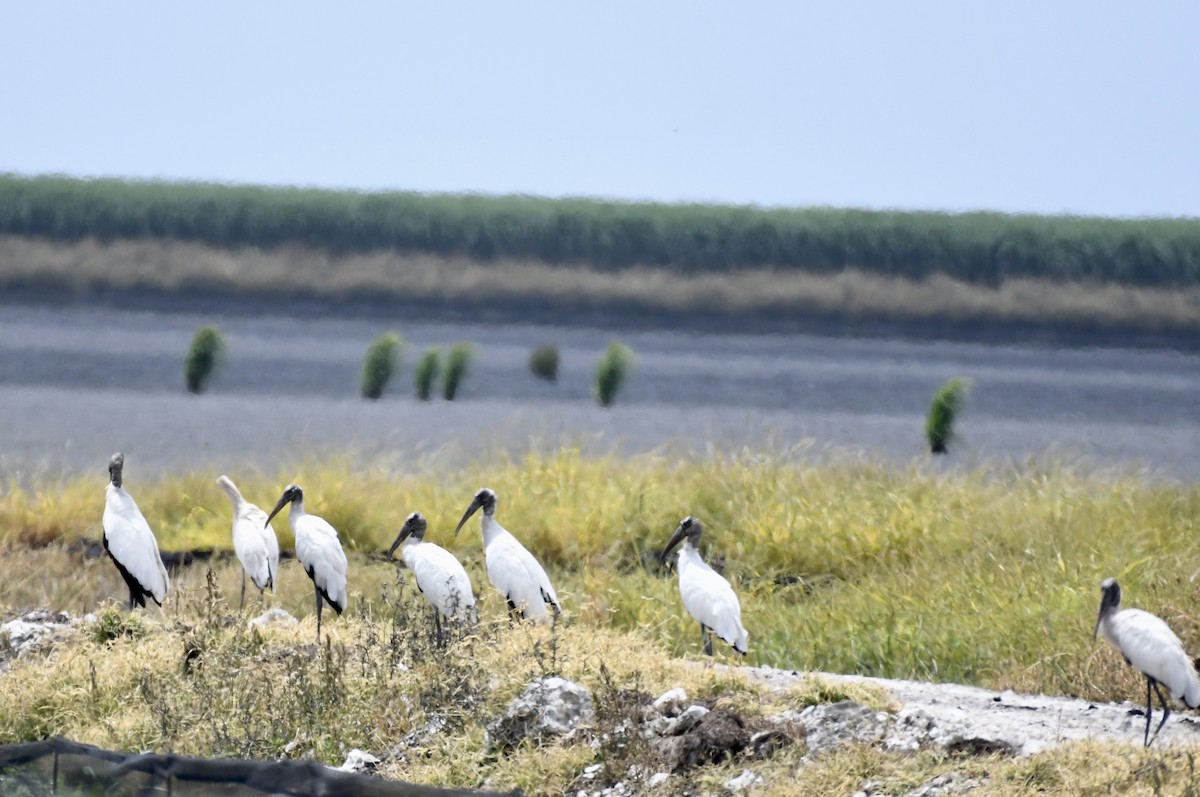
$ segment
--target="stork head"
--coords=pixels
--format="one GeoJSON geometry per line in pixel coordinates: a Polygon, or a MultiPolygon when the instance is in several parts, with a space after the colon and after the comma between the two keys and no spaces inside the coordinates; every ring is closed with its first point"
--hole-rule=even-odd
{"type": "Polygon", "coordinates": [[[265,529],[273,517],[285,506],[293,502],[303,502],[303,492],[300,486],[296,484],[292,484],[287,486],[274,508],[269,514],[264,526],[265,529]]]}
{"type": "Polygon", "coordinates": [[[124,462],[124,456],[122,452],[117,452],[111,457],[108,469],[111,484],[119,489],[122,485],[123,479],[122,474],[124,462]]]}
{"type": "Polygon", "coordinates": [[[395,551],[407,538],[411,537],[418,542],[423,540],[427,527],[427,522],[425,517],[419,512],[413,512],[408,516],[397,537],[387,552],[389,559],[393,555],[395,551]]]}
{"type": "Polygon", "coordinates": [[[1094,641],[1098,633],[1100,624],[1105,615],[1118,611],[1121,603],[1121,589],[1117,581],[1111,577],[1105,579],[1101,585],[1101,601],[1093,636],[1094,641]]]}
{"type": "Polygon", "coordinates": [[[496,505],[496,495],[490,488],[482,488],[475,495],[472,502],[468,507],[455,529],[455,536],[468,519],[477,511],[482,508],[484,515],[488,517],[494,516],[496,505]]]}
{"type": "Polygon", "coordinates": [[[660,562],[665,562],[668,555],[672,549],[685,539],[694,547],[698,548],[703,528],[701,522],[693,516],[689,515],[682,520],[660,555],[660,562]]]}

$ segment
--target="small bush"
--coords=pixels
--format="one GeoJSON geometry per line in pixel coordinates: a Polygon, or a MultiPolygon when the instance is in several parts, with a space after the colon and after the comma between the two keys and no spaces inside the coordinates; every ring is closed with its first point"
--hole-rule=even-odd
{"type": "Polygon", "coordinates": [[[98,643],[102,644],[120,638],[140,639],[147,635],[148,629],[143,620],[137,615],[124,611],[118,607],[110,606],[102,609],[96,613],[96,619],[90,630],[92,638],[98,643]]]}
{"type": "Polygon", "coordinates": [[[961,412],[970,384],[969,380],[959,377],[945,382],[934,394],[926,422],[926,436],[932,453],[946,453],[948,443],[953,436],[953,425],[956,418],[961,412]]]}
{"type": "Polygon", "coordinates": [[[186,386],[189,392],[198,394],[204,390],[210,378],[223,357],[225,346],[223,338],[217,326],[207,325],[198,329],[192,340],[185,360],[184,371],[186,386]]]}
{"type": "Polygon", "coordinates": [[[454,400],[457,394],[460,383],[466,376],[473,358],[473,350],[471,345],[465,342],[461,342],[453,345],[448,353],[444,377],[443,390],[443,395],[446,400],[454,400]]]}
{"type": "Polygon", "coordinates": [[[632,364],[633,354],[629,348],[622,344],[613,341],[609,346],[598,362],[596,371],[595,386],[595,396],[598,403],[604,407],[611,406],[624,383],[632,364]]]}
{"type": "Polygon", "coordinates": [[[430,400],[433,386],[436,381],[441,369],[441,357],[440,350],[435,347],[430,347],[422,355],[415,368],[414,375],[414,381],[417,397],[424,402],[430,400]]]}
{"type": "Polygon", "coordinates": [[[551,382],[556,382],[559,363],[559,351],[556,345],[545,345],[532,350],[529,361],[529,369],[536,376],[551,382]]]}
{"type": "Polygon", "coordinates": [[[403,341],[397,334],[390,332],[378,337],[368,348],[364,358],[360,382],[360,391],[363,398],[374,399],[380,398],[394,372],[398,367],[398,362],[403,350],[403,341]]]}

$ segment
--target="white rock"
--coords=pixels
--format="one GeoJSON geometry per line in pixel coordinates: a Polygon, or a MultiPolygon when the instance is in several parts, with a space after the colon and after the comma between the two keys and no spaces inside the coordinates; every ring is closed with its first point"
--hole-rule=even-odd
{"type": "Polygon", "coordinates": [[[266,611],[262,614],[252,619],[248,623],[248,627],[260,629],[273,626],[280,626],[285,627],[298,625],[298,620],[283,609],[278,607],[274,607],[266,611]]]}
{"type": "Polygon", "coordinates": [[[585,687],[562,678],[555,676],[532,681],[521,694],[511,702],[503,716],[487,727],[488,747],[510,747],[528,737],[539,743],[552,736],[566,736],[573,733],[579,726],[592,722],[595,716],[591,694],[585,687]]]}
{"type": "Polygon", "coordinates": [[[673,731],[674,735],[685,733],[697,724],[710,711],[706,707],[698,705],[691,705],[679,715],[677,724],[673,731]]]}
{"type": "Polygon", "coordinates": [[[668,782],[670,778],[670,774],[665,772],[658,772],[651,776],[647,781],[647,786],[650,788],[655,788],[668,782]]]}
{"type": "Polygon", "coordinates": [[[688,696],[684,689],[678,687],[669,690],[661,695],[652,703],[652,707],[662,715],[668,717],[672,717],[677,716],[688,702],[688,696]]]}
{"type": "Polygon", "coordinates": [[[747,790],[764,782],[763,777],[748,769],[737,776],[728,780],[724,784],[724,788],[730,792],[737,793],[747,790]]]}
{"type": "Polygon", "coordinates": [[[380,764],[380,759],[371,754],[356,748],[354,748],[348,753],[345,761],[342,766],[336,768],[338,771],[356,773],[373,771],[380,764]]]}
{"type": "Polygon", "coordinates": [[[581,778],[588,780],[592,780],[603,770],[604,766],[603,764],[595,764],[585,767],[581,774],[581,778]]]}

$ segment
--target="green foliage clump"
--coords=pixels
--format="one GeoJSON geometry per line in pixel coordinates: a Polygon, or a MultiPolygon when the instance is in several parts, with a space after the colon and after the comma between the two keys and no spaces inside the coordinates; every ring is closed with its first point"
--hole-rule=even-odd
{"type": "Polygon", "coordinates": [[[360,391],[363,398],[374,399],[380,398],[398,365],[398,361],[403,352],[403,342],[399,335],[389,332],[380,336],[368,347],[363,364],[360,381],[360,391]]]}
{"type": "Polygon", "coordinates": [[[136,614],[125,611],[118,607],[109,606],[96,613],[96,619],[91,628],[91,635],[95,642],[102,644],[114,640],[123,638],[138,639],[145,637],[148,632],[145,622],[136,614]]]}
{"type": "Polygon", "coordinates": [[[454,400],[458,392],[459,386],[467,374],[473,359],[473,348],[469,343],[459,342],[452,346],[447,356],[443,386],[443,395],[446,400],[454,400]]]}
{"type": "Polygon", "coordinates": [[[429,401],[432,394],[433,387],[441,370],[441,353],[437,347],[430,347],[422,355],[416,365],[414,372],[414,384],[418,398],[423,401],[429,401]]]}
{"type": "Polygon", "coordinates": [[[932,453],[946,453],[948,444],[954,435],[953,426],[956,419],[960,414],[970,387],[970,380],[958,377],[946,382],[935,392],[927,416],[925,429],[926,437],[932,453]]]}
{"type": "Polygon", "coordinates": [[[612,342],[597,363],[595,378],[594,392],[597,402],[603,407],[611,406],[626,380],[632,365],[633,353],[627,346],[617,342],[612,342]]]}
{"type": "Polygon", "coordinates": [[[185,359],[184,372],[187,391],[194,393],[201,393],[224,356],[225,344],[219,329],[213,325],[206,325],[198,329],[193,338],[185,359]]]}
{"type": "Polygon", "coordinates": [[[559,351],[556,345],[544,345],[534,349],[531,353],[529,361],[529,369],[536,377],[552,382],[556,382],[559,363],[559,351]]]}

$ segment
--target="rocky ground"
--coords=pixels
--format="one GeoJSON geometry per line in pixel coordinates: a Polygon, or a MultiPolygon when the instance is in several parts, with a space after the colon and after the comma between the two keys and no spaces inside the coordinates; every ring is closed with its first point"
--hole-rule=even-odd
{"type": "MultiPolygon", "coordinates": [[[[898,754],[930,749],[973,755],[1028,756],[1069,741],[1089,739],[1140,746],[1146,722],[1142,706],[1126,703],[1097,704],[1070,698],[997,692],[975,687],[822,673],[802,673],[766,667],[728,668],[747,679],[786,693],[808,678],[828,684],[868,685],[887,695],[882,709],[847,700],[749,719],[724,705],[693,702],[681,687],[656,695],[632,695],[628,718],[612,725],[612,717],[601,718],[588,688],[553,675],[534,680],[487,727],[488,747],[498,754],[524,743],[541,744],[574,739],[606,751],[641,743],[651,754],[625,771],[614,773],[598,763],[582,769],[571,792],[579,797],[627,797],[644,791],[667,790],[674,779],[696,766],[733,761],[743,769],[723,785],[727,792],[740,793],[763,783],[763,776],[754,770],[786,746],[804,745],[805,759],[851,744],[873,746],[898,754]]],[[[98,621],[93,615],[78,617],[42,610],[27,613],[0,626],[0,677],[10,661],[42,652],[78,628],[98,621]]],[[[350,751],[340,771],[368,774],[390,762],[404,762],[443,730],[436,721],[408,735],[387,751],[350,751]]],[[[1181,712],[1172,715],[1154,744],[1200,746],[1200,721],[1181,712]]],[[[962,794],[981,784],[977,778],[943,774],[909,793],[909,797],[962,794]]],[[[250,623],[261,626],[296,622],[281,609],[273,609],[250,623]]],[[[873,784],[863,782],[860,795],[873,794],[873,784]]]]}

